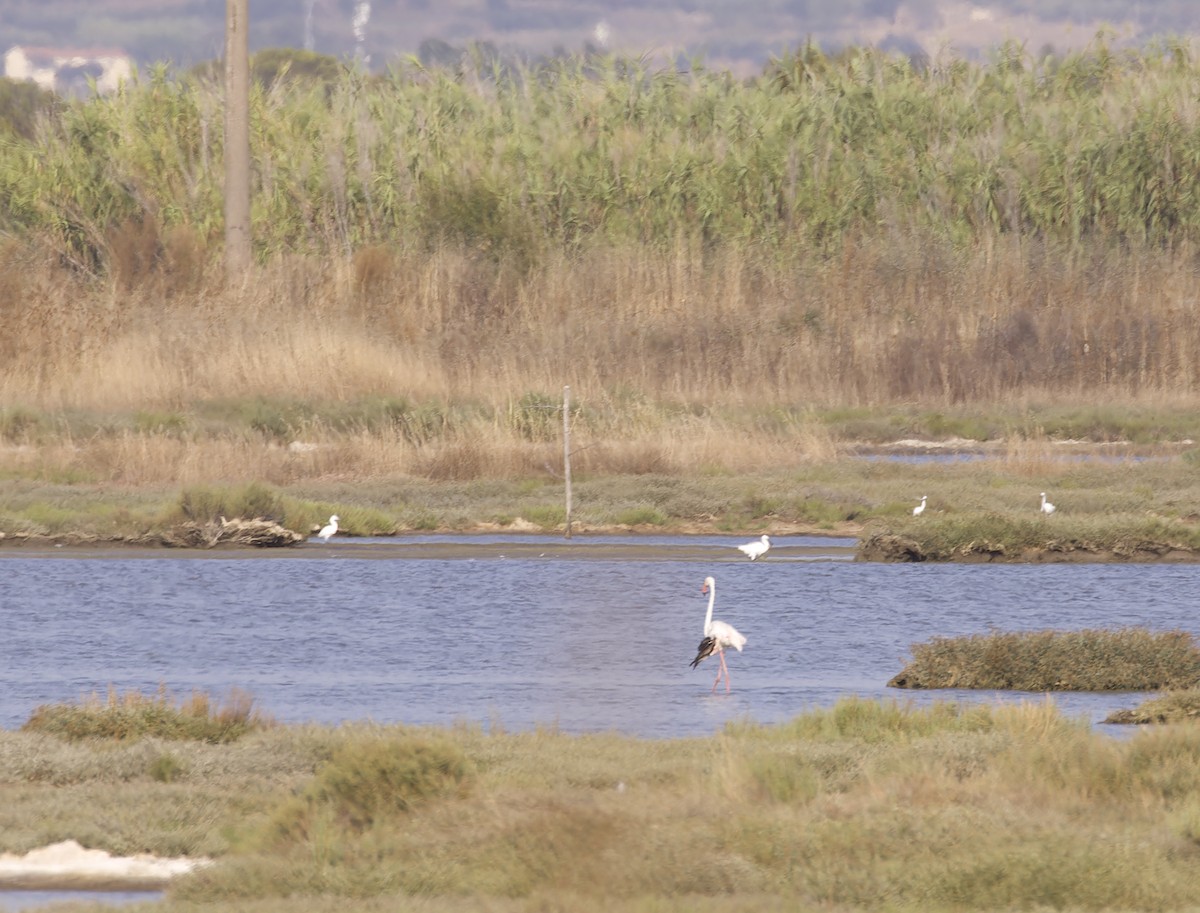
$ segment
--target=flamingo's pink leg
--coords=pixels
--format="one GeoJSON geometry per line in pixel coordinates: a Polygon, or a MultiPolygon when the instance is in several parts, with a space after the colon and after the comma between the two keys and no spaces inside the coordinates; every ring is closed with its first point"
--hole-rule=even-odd
{"type": "Polygon", "coordinates": [[[723,649],[718,646],[717,652],[720,662],[718,669],[717,675],[712,686],[711,693],[715,693],[716,687],[720,683],[724,666],[723,649]]]}
{"type": "Polygon", "coordinates": [[[712,693],[715,693],[716,687],[720,682],[723,674],[725,679],[727,694],[730,690],[729,675],[724,656],[724,650],[718,646],[717,653],[719,660],[719,664],[717,676],[712,687],[712,693]]]}

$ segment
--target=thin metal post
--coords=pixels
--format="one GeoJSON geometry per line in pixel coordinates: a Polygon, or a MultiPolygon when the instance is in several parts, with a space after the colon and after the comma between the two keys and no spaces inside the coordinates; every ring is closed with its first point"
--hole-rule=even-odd
{"type": "Polygon", "coordinates": [[[570,457],[570,387],[565,385],[563,400],[563,448],[565,491],[565,538],[570,539],[572,535],[572,487],[570,457]]]}

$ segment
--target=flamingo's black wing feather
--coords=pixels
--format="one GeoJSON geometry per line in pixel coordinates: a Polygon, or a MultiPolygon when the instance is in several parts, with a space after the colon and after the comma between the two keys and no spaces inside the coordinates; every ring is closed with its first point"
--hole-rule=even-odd
{"type": "Polygon", "coordinates": [[[716,638],[711,636],[706,636],[700,643],[697,655],[694,660],[689,664],[693,669],[704,659],[713,654],[717,646],[716,638]]]}

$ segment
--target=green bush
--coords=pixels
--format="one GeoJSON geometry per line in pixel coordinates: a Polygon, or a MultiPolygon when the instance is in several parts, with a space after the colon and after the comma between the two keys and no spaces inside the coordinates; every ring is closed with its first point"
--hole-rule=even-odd
{"type": "Polygon", "coordinates": [[[288,514],[284,499],[272,489],[259,483],[251,483],[236,489],[226,489],[197,486],[186,489],[181,493],[177,509],[182,519],[199,523],[217,522],[221,518],[265,519],[282,524],[288,514]]]}
{"type": "Polygon", "coordinates": [[[330,821],[351,832],[360,832],[408,812],[415,804],[432,798],[453,795],[467,788],[472,768],[459,748],[446,739],[431,735],[356,735],[338,747],[330,758],[317,771],[315,778],[302,795],[286,802],[276,811],[272,820],[272,829],[277,840],[307,839],[319,822],[330,821]]]}

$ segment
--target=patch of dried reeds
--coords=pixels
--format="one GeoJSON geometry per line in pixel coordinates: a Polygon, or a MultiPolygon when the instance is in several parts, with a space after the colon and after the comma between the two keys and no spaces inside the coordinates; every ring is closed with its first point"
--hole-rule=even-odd
{"type": "Polygon", "coordinates": [[[208,287],[162,300],[148,286],[125,290],[80,283],[41,266],[3,320],[11,356],[0,367],[0,398],[32,408],[114,410],[178,408],[190,403],[251,397],[337,402],[383,395],[499,404],[569,383],[581,397],[634,404],[638,396],[687,410],[694,402],[754,412],[801,405],[1017,403],[1176,402],[1194,388],[1191,353],[1198,350],[1197,322],[1178,319],[1199,292],[1186,253],[1117,252],[1101,265],[1035,256],[1016,242],[958,255],[914,284],[907,272],[888,267],[889,251],[865,243],[849,252],[854,268],[816,259],[800,270],[770,264],[743,250],[596,249],[547,262],[536,274],[518,276],[449,246],[418,254],[397,249],[364,280],[351,259],[326,266],[291,256],[270,262],[247,288],[230,293],[208,287]]]}

